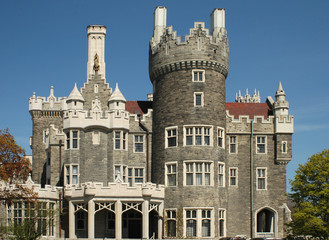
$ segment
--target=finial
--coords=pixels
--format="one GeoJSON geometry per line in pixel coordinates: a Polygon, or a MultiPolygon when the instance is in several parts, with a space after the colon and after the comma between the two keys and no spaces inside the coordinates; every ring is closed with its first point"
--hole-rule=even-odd
{"type": "Polygon", "coordinates": [[[118,83],[116,83],[116,88],[118,88],[118,83]]]}
{"type": "Polygon", "coordinates": [[[52,85],[50,91],[50,96],[54,96],[54,87],[52,85]]]}

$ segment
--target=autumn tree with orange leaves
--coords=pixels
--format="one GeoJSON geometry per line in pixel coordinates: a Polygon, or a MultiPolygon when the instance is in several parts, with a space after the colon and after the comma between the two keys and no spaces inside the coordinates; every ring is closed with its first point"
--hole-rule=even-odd
{"type": "Polygon", "coordinates": [[[31,170],[29,160],[25,156],[25,151],[23,148],[16,144],[14,137],[10,133],[8,129],[0,130],[0,186],[11,185],[13,184],[17,187],[13,188],[3,188],[0,192],[0,199],[6,201],[0,201],[0,202],[4,202],[9,203],[14,199],[30,200],[34,200],[36,197],[32,190],[26,188],[21,185],[26,179],[31,170]]]}

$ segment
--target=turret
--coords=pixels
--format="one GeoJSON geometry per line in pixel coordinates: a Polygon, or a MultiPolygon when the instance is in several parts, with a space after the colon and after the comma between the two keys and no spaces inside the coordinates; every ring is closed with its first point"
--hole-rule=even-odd
{"type": "Polygon", "coordinates": [[[68,98],[66,101],[68,109],[81,110],[82,110],[84,105],[84,101],[85,101],[78,89],[76,83],[68,98]]]}
{"type": "Polygon", "coordinates": [[[116,87],[114,91],[111,95],[108,101],[109,109],[112,110],[112,109],[119,110],[125,110],[125,106],[126,100],[118,87],[118,84],[116,84],[116,87]]]}
{"type": "Polygon", "coordinates": [[[152,41],[156,44],[160,42],[160,38],[163,34],[166,27],[167,8],[165,7],[158,7],[155,9],[154,16],[154,22],[153,37],[152,41]]]}
{"type": "Polygon", "coordinates": [[[105,79],[105,59],[104,61],[105,55],[105,45],[106,27],[102,25],[91,25],[87,27],[88,45],[88,53],[87,74],[87,78],[89,78],[94,74],[99,74],[103,76],[105,79]]]}
{"type": "Polygon", "coordinates": [[[277,90],[276,93],[275,97],[276,99],[273,105],[274,113],[275,116],[284,115],[288,115],[289,103],[290,102],[286,101],[285,96],[286,96],[282,86],[281,82],[280,82],[277,90]]]}

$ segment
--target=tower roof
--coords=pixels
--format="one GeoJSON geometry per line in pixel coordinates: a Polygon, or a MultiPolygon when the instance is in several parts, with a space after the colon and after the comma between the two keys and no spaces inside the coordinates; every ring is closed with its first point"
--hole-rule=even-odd
{"type": "Polygon", "coordinates": [[[111,101],[119,101],[126,102],[126,100],[122,93],[121,92],[118,87],[118,83],[116,83],[116,87],[114,91],[111,95],[109,99],[109,103],[111,101]]]}
{"type": "Polygon", "coordinates": [[[276,95],[285,95],[285,91],[284,91],[280,80],[278,88],[276,92],[276,95]]]}
{"type": "Polygon", "coordinates": [[[68,98],[67,101],[80,101],[84,102],[85,101],[78,89],[76,83],[75,84],[75,85],[68,98]]]}

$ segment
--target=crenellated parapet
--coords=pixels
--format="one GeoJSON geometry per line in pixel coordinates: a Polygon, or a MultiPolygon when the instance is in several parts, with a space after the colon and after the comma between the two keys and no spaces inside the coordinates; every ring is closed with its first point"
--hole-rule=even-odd
{"type": "Polygon", "coordinates": [[[129,130],[129,112],[124,110],[116,109],[118,110],[100,111],[74,110],[68,110],[64,112],[63,127],[64,129],[75,128],[80,128],[84,129],[90,127],[99,127],[109,129],[124,129],[129,130]]]}
{"type": "Polygon", "coordinates": [[[14,191],[18,190],[22,188],[33,190],[33,193],[36,193],[39,200],[43,199],[58,200],[59,198],[59,194],[62,190],[63,188],[61,187],[46,185],[42,188],[41,184],[37,184],[31,179],[31,175],[30,174],[28,178],[24,183],[20,185],[20,188],[16,187],[18,186],[14,184],[1,184],[0,182],[0,191],[14,191]]]}
{"type": "Polygon", "coordinates": [[[29,111],[61,111],[67,109],[66,98],[67,97],[58,97],[58,98],[54,96],[54,91],[53,87],[51,87],[50,94],[48,97],[44,97],[36,96],[36,95],[35,91],[32,96],[32,97],[29,98],[29,111]]]}
{"type": "Polygon", "coordinates": [[[64,190],[64,194],[65,198],[83,198],[87,196],[93,196],[94,198],[98,197],[115,198],[133,198],[131,197],[137,198],[144,199],[142,198],[163,199],[164,197],[164,189],[165,189],[163,185],[157,185],[149,182],[145,183],[137,183],[133,186],[129,186],[129,183],[126,183],[118,181],[116,182],[109,182],[107,186],[104,186],[102,182],[87,182],[80,185],[82,186],[73,186],[67,185],[64,190]]]}
{"type": "Polygon", "coordinates": [[[166,28],[166,9],[160,7],[155,10],[154,21],[155,23],[153,36],[150,42],[150,57],[149,64],[150,76],[152,83],[158,76],[172,72],[191,69],[210,69],[221,73],[226,77],[228,74],[229,62],[229,48],[227,35],[225,27],[225,11],[222,9],[215,9],[211,16],[211,34],[205,27],[205,22],[195,22],[194,27],[189,30],[189,35],[186,35],[184,41],[177,35],[176,31],[173,31],[172,26],[166,28]],[[217,16],[221,14],[221,18],[217,16]]]}

